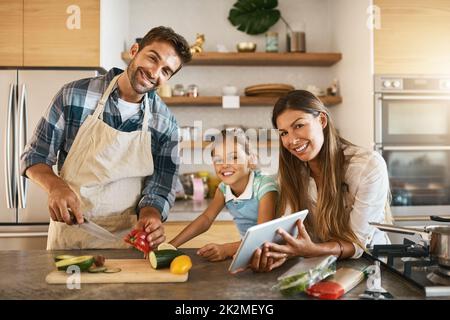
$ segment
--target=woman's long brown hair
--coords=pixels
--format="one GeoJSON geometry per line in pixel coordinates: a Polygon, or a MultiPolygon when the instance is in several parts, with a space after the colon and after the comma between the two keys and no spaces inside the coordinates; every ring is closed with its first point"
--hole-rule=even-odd
{"type": "Polygon", "coordinates": [[[319,165],[322,175],[315,209],[312,204],[308,191],[310,174],[308,164],[295,157],[287,148],[281,147],[279,161],[280,199],[280,209],[283,214],[289,205],[293,212],[305,209],[309,210],[305,225],[312,238],[318,241],[328,241],[334,239],[338,239],[362,245],[350,226],[350,210],[345,206],[352,206],[349,199],[348,186],[345,181],[345,173],[349,160],[344,155],[344,148],[354,145],[340,137],[332,122],[328,111],[320,100],[314,95],[308,91],[302,90],[296,90],[290,92],[276,102],[273,110],[272,121],[273,126],[277,128],[276,121],[279,115],[288,109],[303,111],[317,117],[321,112],[327,116],[327,126],[323,129],[324,143],[318,155],[319,165]]]}

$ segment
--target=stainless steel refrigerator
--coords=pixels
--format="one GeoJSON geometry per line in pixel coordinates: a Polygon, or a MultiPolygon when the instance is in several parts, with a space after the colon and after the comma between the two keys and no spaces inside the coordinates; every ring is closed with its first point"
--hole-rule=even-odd
{"type": "Polygon", "coordinates": [[[20,176],[19,171],[19,159],[25,145],[32,135],[39,120],[47,110],[54,96],[64,84],[79,79],[96,76],[98,72],[94,70],[71,70],[5,69],[0,71],[0,148],[1,152],[0,165],[0,249],[7,249],[10,244],[4,239],[22,238],[45,237],[48,226],[49,216],[47,205],[47,195],[39,186],[27,179],[20,176]]]}

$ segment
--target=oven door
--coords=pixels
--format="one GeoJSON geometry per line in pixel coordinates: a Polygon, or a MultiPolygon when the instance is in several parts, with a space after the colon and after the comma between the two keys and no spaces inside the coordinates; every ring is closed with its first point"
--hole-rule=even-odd
{"type": "Polygon", "coordinates": [[[387,147],[383,145],[376,148],[382,155],[385,160],[387,165],[392,197],[391,207],[394,217],[398,215],[419,216],[441,215],[446,216],[450,216],[450,146],[432,147],[420,146],[387,147]]]}
{"type": "Polygon", "coordinates": [[[438,95],[386,94],[376,93],[375,98],[375,141],[377,144],[390,145],[450,145],[450,95],[438,95]]]}

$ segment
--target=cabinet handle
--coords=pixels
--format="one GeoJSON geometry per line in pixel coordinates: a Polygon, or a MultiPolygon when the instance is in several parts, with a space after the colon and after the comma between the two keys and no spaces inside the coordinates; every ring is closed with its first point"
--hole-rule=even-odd
{"type": "Polygon", "coordinates": [[[439,100],[450,100],[450,96],[440,95],[441,96],[423,95],[383,95],[381,100],[434,100],[432,101],[439,100]]]}
{"type": "Polygon", "coordinates": [[[383,146],[385,147],[380,147],[381,150],[390,151],[450,151],[450,146],[383,146]]]}

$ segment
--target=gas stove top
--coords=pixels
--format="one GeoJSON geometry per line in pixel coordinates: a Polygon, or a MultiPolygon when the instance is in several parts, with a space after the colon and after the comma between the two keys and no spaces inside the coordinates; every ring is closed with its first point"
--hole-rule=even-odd
{"type": "Polygon", "coordinates": [[[430,257],[428,247],[409,240],[405,239],[403,244],[381,245],[375,245],[369,250],[371,257],[377,260],[387,268],[395,272],[422,289],[423,289],[426,297],[450,297],[450,267],[442,266],[438,264],[436,260],[430,257]]]}

